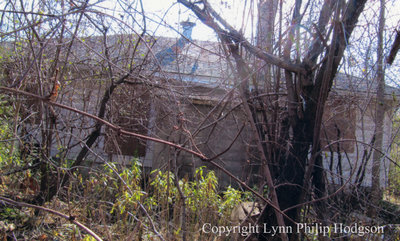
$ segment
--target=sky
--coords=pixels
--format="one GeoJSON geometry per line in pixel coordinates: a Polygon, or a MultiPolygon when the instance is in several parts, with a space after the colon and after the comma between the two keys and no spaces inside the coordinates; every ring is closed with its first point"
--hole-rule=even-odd
{"type": "MultiPolygon", "coordinates": [[[[178,37],[179,35],[177,31],[181,30],[178,22],[189,20],[196,23],[196,27],[194,28],[192,38],[200,40],[216,40],[215,34],[212,30],[201,23],[193,13],[184,6],[175,0],[143,0],[143,6],[147,19],[147,24],[148,30],[153,31],[154,34],[159,36],[178,37]],[[159,26],[161,21],[165,26],[159,26]]],[[[255,35],[254,28],[256,20],[250,16],[256,16],[256,4],[257,0],[209,0],[210,5],[228,22],[238,30],[241,30],[248,37],[255,35]]],[[[387,0],[386,7],[387,24],[389,29],[393,29],[400,25],[400,0],[387,0]]],[[[377,20],[377,9],[379,9],[379,0],[369,1],[369,7],[367,5],[365,18],[360,21],[370,21],[375,18],[377,20]]],[[[102,5],[111,10],[115,10],[114,15],[118,15],[118,7],[113,0],[105,0],[102,5]]],[[[283,0],[284,6],[284,12],[289,12],[285,17],[290,17],[293,4],[289,4],[295,0],[283,0]]],[[[121,0],[132,2],[133,8],[140,9],[139,0],[121,0]]],[[[310,0],[315,3],[321,0],[310,0]]],[[[307,1],[302,1],[304,6],[307,1]]],[[[363,25],[364,23],[359,24],[363,25]]]]}
{"type": "MultiPolygon", "coordinates": [[[[173,37],[179,37],[183,29],[179,26],[179,22],[188,20],[196,23],[192,35],[192,39],[217,41],[217,37],[212,30],[200,22],[194,14],[184,6],[177,3],[177,0],[142,0],[144,10],[146,18],[146,30],[149,35],[173,37]]],[[[88,4],[96,4],[93,8],[101,12],[114,17],[114,19],[109,19],[111,26],[116,26],[115,33],[123,33],[126,28],[126,33],[131,33],[131,28],[140,33],[143,25],[140,2],[139,0],[120,0],[116,1],[108,0],[90,0],[88,4]],[[126,8],[124,12],[122,8],[126,8]]],[[[257,0],[208,0],[212,7],[228,22],[237,30],[241,30],[245,35],[249,39],[256,34],[254,27],[257,21],[251,16],[256,16],[256,4],[257,0]]],[[[386,6],[387,23],[386,21],[387,29],[385,43],[385,52],[388,54],[395,35],[395,29],[400,29],[400,0],[387,0],[386,6]]],[[[377,27],[379,0],[368,1],[366,12],[361,18],[355,31],[353,34],[354,38],[363,33],[365,29],[372,30],[377,27]]],[[[347,52],[348,58],[357,65],[363,61],[359,56],[357,52],[359,48],[353,51],[348,48],[347,52]]],[[[284,4],[284,18],[290,18],[294,0],[282,0],[284,4]]],[[[33,5],[39,6],[42,0],[25,0],[26,7],[33,5]],[[36,4],[29,4],[32,2],[36,4]]],[[[394,67],[388,67],[388,72],[392,72],[395,79],[399,71],[393,71],[394,67]]],[[[363,38],[376,39],[375,35],[371,34],[358,39],[363,40],[363,38]]],[[[324,0],[309,0],[313,5],[324,0]]],[[[90,30],[85,29],[85,31],[82,35],[89,34],[90,30]]],[[[0,9],[4,6],[4,2],[0,2],[0,9]]],[[[397,61],[398,68],[400,71],[400,61],[397,61]]],[[[371,58],[373,59],[376,55],[374,51],[371,58]]],[[[288,26],[288,23],[284,21],[284,26],[288,26]]],[[[303,1],[304,5],[308,1],[303,1]]],[[[357,40],[354,44],[359,44],[357,40]]]]}
{"type": "MultiPolygon", "coordinates": [[[[184,6],[182,4],[178,4],[176,0],[143,0],[143,6],[147,19],[147,24],[148,30],[153,31],[155,30],[154,34],[159,36],[178,37],[180,33],[176,32],[181,30],[179,22],[188,20],[196,23],[192,36],[194,39],[203,40],[216,40],[216,35],[212,30],[200,22],[194,14],[184,6]],[[160,26],[161,19],[164,25],[165,26],[160,26]]],[[[209,0],[209,3],[232,25],[238,29],[242,28],[242,23],[243,9],[249,9],[249,7],[245,8],[244,5],[248,5],[251,1],[233,0],[226,1],[216,0],[209,0]]],[[[118,13],[118,6],[117,6],[109,1],[105,1],[102,5],[110,10],[117,10],[113,13],[118,13]]],[[[133,1],[135,9],[140,9],[139,1],[133,1]]]]}
{"type": "MultiPolygon", "coordinates": [[[[188,20],[196,23],[192,35],[192,39],[217,41],[217,37],[213,31],[199,21],[195,15],[182,4],[178,4],[176,0],[143,0],[143,6],[147,19],[146,24],[149,35],[173,37],[180,37],[181,28],[179,22],[188,20]]],[[[230,24],[238,30],[242,31],[248,39],[256,35],[255,28],[256,20],[250,16],[256,16],[256,4],[257,0],[209,0],[210,5],[230,24]]],[[[348,65],[352,70],[362,75],[364,58],[362,51],[357,45],[362,45],[361,41],[368,39],[377,39],[373,32],[377,31],[380,0],[369,1],[356,29],[353,34],[353,38],[357,40],[350,43],[354,43],[353,49],[347,48],[344,60],[349,60],[353,65],[348,65]],[[367,36],[361,36],[366,29],[371,33],[367,36]]],[[[386,5],[387,28],[385,44],[385,54],[388,54],[394,38],[396,28],[400,30],[400,0],[387,0],[386,5]]],[[[400,70],[399,61],[397,61],[397,66],[387,66],[387,72],[388,80],[393,81],[398,79],[397,74],[400,70]]],[[[284,18],[289,19],[292,13],[293,4],[290,3],[295,0],[283,0],[284,6],[284,18]]],[[[103,5],[110,10],[114,10],[114,15],[118,15],[118,8],[114,2],[106,0],[103,5]]],[[[131,0],[134,9],[141,9],[138,0],[131,0]]],[[[310,0],[310,7],[323,0],[310,0]]],[[[376,57],[376,53],[374,50],[371,55],[371,64],[376,57]]],[[[303,1],[304,7],[308,1],[303,1]]],[[[288,23],[284,21],[286,27],[288,23]]],[[[121,0],[125,2],[130,0],[121,0]]]]}

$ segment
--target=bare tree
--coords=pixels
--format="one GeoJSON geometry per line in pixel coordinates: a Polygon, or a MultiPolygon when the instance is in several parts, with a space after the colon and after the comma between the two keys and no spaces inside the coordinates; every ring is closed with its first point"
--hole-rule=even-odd
{"type": "MultiPolygon", "coordinates": [[[[261,157],[264,174],[270,193],[271,200],[279,207],[286,212],[291,219],[300,222],[301,203],[306,202],[313,189],[317,199],[323,198],[326,194],[321,154],[320,139],[321,122],[325,104],[334,79],[348,42],[366,2],[367,1],[354,1],[342,2],[326,1],[319,7],[319,13],[312,11],[319,19],[309,27],[312,32],[312,41],[304,53],[300,53],[295,41],[299,36],[297,30],[301,24],[304,16],[300,11],[309,7],[310,1],[303,5],[301,1],[295,1],[293,13],[283,46],[282,55],[278,56],[252,45],[246,38],[227,23],[210,5],[207,1],[193,1],[178,0],[190,10],[205,24],[214,30],[235,60],[235,68],[242,86],[240,90],[246,115],[255,133],[259,153],[261,157]],[[243,58],[240,51],[242,47],[246,52],[253,54],[258,61],[263,61],[267,65],[276,66],[276,73],[284,73],[284,80],[275,78],[281,75],[274,73],[272,83],[276,84],[284,82],[287,93],[286,117],[279,120],[279,129],[271,129],[269,124],[270,118],[266,109],[260,120],[256,112],[257,105],[255,101],[260,97],[251,95],[245,83],[250,79],[253,73],[248,64],[243,58]],[[257,123],[265,123],[257,128],[257,123]],[[279,135],[272,136],[277,130],[279,135]]],[[[278,211],[275,217],[269,215],[271,209],[267,206],[264,210],[263,222],[273,225],[281,225],[282,221],[278,211]]],[[[324,220],[324,206],[321,202],[317,207],[320,219],[324,220]]],[[[296,225],[287,219],[285,225],[296,225]]],[[[257,94],[257,84],[260,85],[260,81],[254,85],[257,94]]],[[[269,84],[268,77],[262,80],[269,84]]]]}
{"type": "MultiPolygon", "coordinates": [[[[383,44],[383,37],[385,22],[385,1],[381,0],[380,3],[379,26],[378,34],[377,63],[377,75],[376,73],[378,83],[376,92],[377,92],[376,108],[375,121],[375,137],[373,158],[372,179],[372,186],[371,195],[373,204],[377,205],[382,198],[382,194],[380,182],[381,177],[380,170],[382,159],[382,152],[383,132],[385,108],[385,76],[384,67],[383,44]]],[[[376,216],[376,209],[372,207],[371,211],[373,216],[376,216]]]]}
{"type": "MultiPolygon", "coordinates": [[[[3,42],[1,48],[10,53],[2,67],[4,83],[0,90],[11,95],[16,95],[14,123],[15,136],[20,145],[30,144],[37,149],[36,160],[27,160],[22,170],[32,169],[40,179],[40,188],[35,197],[26,201],[41,205],[55,197],[70,198],[70,188],[77,183],[77,169],[88,179],[98,164],[107,164],[116,161],[126,168],[127,158],[143,158],[142,163],[151,163],[152,168],[165,168],[177,177],[193,171],[199,162],[226,175],[239,186],[253,193],[264,206],[258,222],[267,224],[267,228],[279,226],[296,228],[297,223],[317,220],[327,226],[333,221],[329,215],[341,207],[337,198],[349,182],[361,184],[364,179],[370,157],[374,158],[373,190],[379,191],[379,161],[382,157],[382,132],[383,114],[379,104],[384,102],[383,48],[384,6],[381,10],[377,74],[379,80],[377,100],[375,137],[356,144],[364,148],[364,155],[360,158],[358,149],[355,153],[361,164],[353,164],[347,155],[346,142],[355,143],[354,137],[345,135],[343,129],[355,127],[355,123],[335,122],[334,116],[345,116],[349,109],[357,108],[363,113],[367,112],[367,106],[355,104],[358,97],[348,95],[344,101],[332,93],[333,84],[342,63],[348,61],[345,50],[351,48],[353,35],[367,0],[331,1],[293,1],[294,5],[279,0],[260,0],[250,18],[257,21],[255,38],[249,38],[245,28],[238,31],[218,13],[209,1],[178,0],[179,6],[188,8],[196,18],[215,32],[220,42],[191,40],[190,34],[194,25],[188,21],[175,30],[164,21],[165,15],[159,19],[145,12],[142,1],[117,1],[114,13],[104,10],[100,3],[66,1],[54,2],[40,1],[30,5],[21,1],[8,0],[2,11],[1,25],[3,42]],[[149,30],[152,23],[157,28],[165,26],[179,34],[178,38],[155,37],[149,30]],[[218,68],[216,76],[195,72],[202,57],[210,60],[205,68],[209,73],[218,68]],[[322,153],[328,150],[330,154],[329,167],[324,166],[322,153]],[[332,179],[339,186],[329,193],[327,182],[332,179]],[[351,177],[345,178],[344,162],[349,162],[351,177]],[[236,155],[243,159],[242,163],[226,162],[236,155]],[[242,180],[234,171],[242,168],[242,180]],[[220,82],[210,84],[210,76],[220,82]]],[[[179,196],[180,218],[176,228],[184,241],[190,239],[188,197],[176,177],[175,182],[179,196]]],[[[148,229],[160,239],[164,238],[147,209],[139,202],[138,208],[148,222],[148,229]]],[[[298,239],[302,234],[282,232],[277,239],[298,239]]],[[[120,175],[121,188],[126,188],[130,194],[135,193],[120,175]]],[[[259,233],[259,240],[270,240],[269,234],[259,233]]],[[[365,59],[374,48],[368,44],[365,59]]],[[[168,219],[165,226],[169,236],[171,232],[168,219]]],[[[375,192],[373,198],[381,195],[375,192]]]]}

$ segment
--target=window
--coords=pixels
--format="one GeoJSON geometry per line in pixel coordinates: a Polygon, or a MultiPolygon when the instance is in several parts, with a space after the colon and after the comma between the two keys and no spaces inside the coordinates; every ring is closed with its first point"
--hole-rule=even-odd
{"type": "Polygon", "coordinates": [[[321,143],[323,148],[329,144],[332,144],[324,150],[337,152],[339,147],[340,152],[346,152],[350,153],[354,152],[355,147],[353,141],[338,141],[341,140],[355,139],[356,114],[355,109],[352,105],[351,99],[344,96],[340,97],[332,98],[333,100],[326,103],[321,131],[321,143]]]}
{"type": "MultiPolygon", "coordinates": [[[[109,111],[108,112],[108,117],[112,123],[121,127],[122,129],[144,135],[147,135],[148,117],[147,119],[150,106],[150,98],[145,86],[141,84],[133,84],[131,85],[127,85],[121,86],[113,93],[109,111]]],[[[113,154],[117,154],[131,156],[145,156],[145,141],[132,136],[120,135],[115,131],[108,128],[106,130],[105,149],[106,153],[113,154]]]]}

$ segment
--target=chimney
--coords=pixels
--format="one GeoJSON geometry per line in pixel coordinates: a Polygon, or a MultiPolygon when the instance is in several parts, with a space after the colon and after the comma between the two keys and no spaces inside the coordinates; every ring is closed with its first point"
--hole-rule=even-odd
{"type": "Polygon", "coordinates": [[[171,46],[157,53],[155,56],[160,63],[161,66],[165,66],[171,63],[175,60],[177,56],[182,50],[185,46],[188,43],[192,40],[191,33],[192,35],[192,30],[195,25],[195,23],[187,21],[185,21],[180,23],[183,28],[183,32],[182,34],[183,36],[179,38],[177,42],[171,46]]]}
{"type": "Polygon", "coordinates": [[[192,30],[193,28],[196,24],[192,22],[188,21],[184,21],[180,23],[183,29],[183,36],[187,38],[188,40],[192,40],[191,33],[192,35],[192,30]]]}

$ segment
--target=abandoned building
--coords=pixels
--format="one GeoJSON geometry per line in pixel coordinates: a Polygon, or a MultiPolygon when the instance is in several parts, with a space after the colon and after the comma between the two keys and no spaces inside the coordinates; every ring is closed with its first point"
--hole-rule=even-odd
{"type": "MultiPolygon", "coordinates": [[[[221,154],[216,161],[242,180],[252,183],[256,182],[259,174],[259,161],[252,151],[252,136],[246,124],[246,118],[241,109],[236,87],[237,82],[221,45],[215,42],[191,40],[191,33],[194,25],[186,22],[183,26],[183,35],[179,39],[165,38],[145,38],[137,45],[138,38],[130,35],[121,35],[109,36],[107,40],[108,56],[104,54],[105,39],[101,37],[92,37],[77,42],[71,54],[67,79],[62,80],[62,88],[57,102],[96,115],[111,83],[118,83],[118,77],[123,75],[125,69],[132,70],[130,76],[115,88],[107,103],[104,118],[126,130],[174,142],[202,152],[209,157],[221,154]],[[127,49],[137,48],[132,57],[127,49]],[[113,65],[115,71],[111,76],[109,62],[113,65]]],[[[335,80],[325,112],[322,135],[324,164],[329,182],[337,184],[360,182],[365,186],[371,185],[371,169],[372,165],[370,144],[374,130],[374,112],[376,84],[373,79],[355,77],[344,73],[339,73],[335,80]]],[[[106,127],[102,127],[101,134],[86,158],[86,165],[91,166],[110,161],[129,164],[135,157],[141,162],[144,168],[153,169],[170,167],[175,164],[182,173],[192,172],[194,168],[208,164],[187,153],[181,152],[162,144],[120,135],[106,127]]],[[[73,160],[85,144],[86,138],[96,124],[93,120],[65,110],[58,110],[56,137],[53,144],[52,155],[63,156],[73,160]]],[[[392,117],[397,106],[396,98],[400,93],[398,89],[386,86],[386,94],[383,149],[388,156],[392,139],[392,117]]],[[[390,161],[385,158],[381,165],[381,185],[387,185],[389,165],[390,161]]],[[[220,180],[220,184],[224,186],[234,184],[227,176],[216,170],[220,180]]],[[[29,129],[34,127],[36,113],[32,112],[26,122],[29,129]]],[[[285,108],[285,96],[282,88],[283,93],[279,98],[279,105],[285,108]]],[[[39,140],[40,131],[32,131],[34,139],[39,140]]]]}

